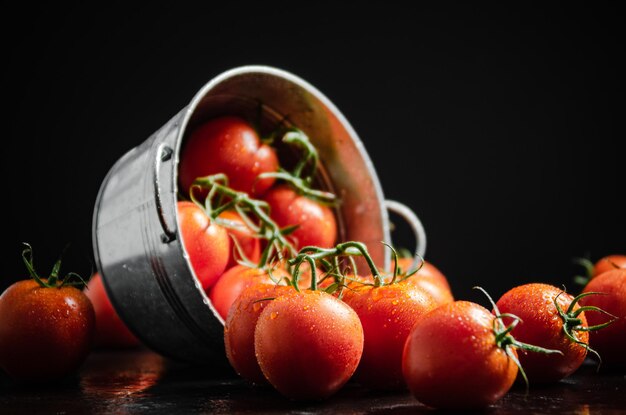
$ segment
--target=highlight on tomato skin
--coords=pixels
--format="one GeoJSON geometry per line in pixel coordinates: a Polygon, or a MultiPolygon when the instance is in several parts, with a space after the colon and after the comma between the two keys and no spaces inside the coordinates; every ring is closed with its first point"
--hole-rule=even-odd
{"type": "MultiPolygon", "coordinates": [[[[496,337],[494,333],[494,315],[482,306],[466,301],[457,301],[445,304],[429,312],[416,322],[407,339],[403,355],[403,374],[410,391],[421,403],[435,408],[448,409],[478,409],[487,407],[503,397],[512,386],[518,373],[518,367],[503,348],[496,346],[496,337]]],[[[517,357],[515,349],[511,348],[509,353],[517,357]]]]}
{"type": "Polygon", "coordinates": [[[603,273],[590,281],[584,289],[582,293],[597,292],[602,294],[587,296],[581,299],[581,305],[586,307],[590,306],[597,307],[611,314],[592,312],[586,313],[589,326],[604,324],[613,321],[610,325],[600,330],[592,331],[589,338],[590,346],[596,350],[602,358],[602,364],[601,369],[612,369],[619,368],[626,369],[626,270],[620,269],[615,269],[603,273]]]}

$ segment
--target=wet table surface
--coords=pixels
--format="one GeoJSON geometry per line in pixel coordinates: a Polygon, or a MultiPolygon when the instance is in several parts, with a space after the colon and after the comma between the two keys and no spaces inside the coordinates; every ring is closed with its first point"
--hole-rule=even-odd
{"type": "MultiPolygon", "coordinates": [[[[398,414],[440,413],[420,404],[407,392],[372,392],[350,382],[333,397],[323,402],[291,402],[269,388],[252,387],[230,372],[210,375],[207,368],[191,367],[170,361],[150,351],[142,350],[92,353],[77,376],[52,385],[29,386],[17,385],[0,374],[0,414],[72,414],[95,413],[136,414],[207,413],[218,414],[257,413],[332,414],[342,413],[357,414],[389,413],[398,414]]],[[[597,373],[592,362],[587,362],[577,373],[555,385],[531,388],[527,397],[523,386],[516,384],[507,396],[483,412],[491,414],[549,414],[558,413],[581,414],[626,414],[626,377],[623,372],[597,373]]]]}

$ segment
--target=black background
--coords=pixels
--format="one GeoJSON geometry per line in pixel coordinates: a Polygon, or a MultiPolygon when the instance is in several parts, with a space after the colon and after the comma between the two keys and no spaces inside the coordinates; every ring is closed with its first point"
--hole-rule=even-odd
{"type": "MultiPolygon", "coordinates": [[[[539,280],[572,287],[573,257],[588,255],[594,260],[609,253],[626,253],[626,228],[623,202],[625,171],[623,154],[615,147],[624,142],[623,111],[623,15],[612,6],[570,3],[566,6],[520,6],[446,4],[437,9],[421,6],[392,7],[390,1],[373,5],[306,2],[205,3],[201,8],[174,2],[167,8],[108,2],[106,9],[92,6],[29,5],[20,10],[4,10],[2,34],[4,119],[2,162],[2,263],[0,290],[26,274],[20,259],[21,241],[33,243],[38,267],[48,268],[66,243],[71,242],[65,269],[88,273],[91,259],[91,217],[97,191],[108,169],[121,155],[144,140],[184,106],[204,83],[224,70],[244,64],[267,64],[291,71],[315,85],[337,105],[358,132],[375,165],[386,197],[409,204],[423,220],[429,239],[427,257],[447,275],[458,298],[473,298],[470,287],[479,283],[497,296],[515,284],[539,280]]],[[[409,237],[400,233],[394,241],[407,245],[409,237]]]]}

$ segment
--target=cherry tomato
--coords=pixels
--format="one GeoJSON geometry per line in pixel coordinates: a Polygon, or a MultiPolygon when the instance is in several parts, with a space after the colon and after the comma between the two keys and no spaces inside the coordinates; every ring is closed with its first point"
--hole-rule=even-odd
{"type": "Polygon", "coordinates": [[[278,170],[278,159],[273,148],[265,144],[261,144],[258,134],[250,125],[240,118],[229,116],[223,116],[209,121],[196,128],[187,139],[181,154],[179,173],[179,180],[182,188],[186,193],[195,179],[199,177],[220,173],[226,174],[229,180],[229,184],[233,189],[257,196],[264,194],[274,182],[275,178],[267,178],[257,181],[258,175],[268,172],[274,172],[278,170]]]}
{"type": "Polygon", "coordinates": [[[355,375],[355,379],[368,387],[376,389],[401,389],[406,387],[402,374],[402,355],[406,339],[412,327],[423,314],[436,307],[435,300],[423,290],[414,285],[402,283],[398,283],[377,287],[366,285],[345,290],[343,300],[353,308],[359,317],[363,327],[365,340],[363,354],[359,367],[355,375]]]}
{"type": "Polygon", "coordinates": [[[95,327],[95,345],[105,348],[125,348],[137,346],[140,344],[139,340],[133,335],[120,318],[110,301],[105,290],[100,274],[95,273],[91,278],[84,292],[91,302],[93,306],[96,318],[95,327]]]}
{"type": "Polygon", "coordinates": [[[193,202],[181,201],[177,206],[183,242],[193,269],[204,290],[207,291],[217,280],[224,271],[229,260],[231,243],[226,229],[210,221],[204,211],[193,202]]]}
{"type": "Polygon", "coordinates": [[[337,227],[334,215],[330,208],[304,196],[299,195],[288,186],[282,185],[270,189],[264,198],[270,206],[270,217],[282,228],[298,225],[297,229],[288,236],[293,240],[297,248],[308,246],[315,246],[325,248],[329,248],[334,245],[337,235],[337,227]]]}
{"type": "Polygon", "coordinates": [[[33,279],[16,282],[5,290],[0,297],[0,366],[9,375],[17,380],[38,382],[54,380],[76,371],[85,359],[90,349],[93,338],[95,319],[94,309],[90,301],[82,291],[59,280],[60,259],[55,265],[49,278],[41,278],[37,274],[32,263],[32,249],[28,244],[22,255],[24,260],[33,279]]]}
{"type": "Polygon", "coordinates": [[[610,255],[602,258],[596,262],[593,269],[592,278],[594,278],[602,273],[616,269],[626,269],[626,255],[610,255]]]}
{"type": "MultiPolygon", "coordinates": [[[[511,387],[519,369],[503,348],[497,347],[494,331],[494,315],[480,305],[464,301],[456,301],[441,306],[429,312],[416,322],[407,339],[404,351],[402,364],[404,376],[409,389],[420,402],[436,408],[459,409],[481,408],[489,405],[501,398],[511,387]]],[[[509,352],[516,356],[516,351],[511,348],[509,352]]]]}
{"type": "MultiPolygon", "coordinates": [[[[413,284],[419,287],[431,295],[437,304],[440,305],[454,301],[454,298],[447,280],[445,276],[433,265],[429,262],[425,261],[417,273],[404,281],[408,284],[413,284]]],[[[404,271],[410,271],[410,268],[413,262],[413,258],[399,258],[398,263],[399,267],[404,271]]]]}
{"type": "Polygon", "coordinates": [[[283,294],[289,293],[292,289],[291,287],[266,284],[256,284],[246,287],[241,294],[235,301],[232,306],[225,323],[224,332],[225,347],[228,360],[237,373],[244,378],[254,383],[261,384],[268,383],[256,359],[254,343],[254,332],[259,316],[266,305],[270,302],[269,298],[275,298],[283,294]]]}
{"type": "MultiPolygon", "coordinates": [[[[260,239],[256,237],[252,229],[248,226],[237,212],[233,211],[225,211],[218,215],[218,220],[225,221],[230,226],[225,226],[229,235],[230,235],[236,239],[239,246],[248,260],[255,263],[260,260],[261,248],[260,239]]],[[[236,253],[234,243],[227,267],[228,268],[237,265],[238,254],[236,253]]]]}
{"type": "Polygon", "coordinates": [[[265,306],[259,317],[255,330],[255,351],[259,365],[266,379],[282,394],[293,399],[321,399],[329,397],[342,387],[351,377],[358,365],[363,348],[363,330],[357,314],[347,304],[324,292],[310,290],[298,292],[292,289],[290,293],[278,297],[265,306]]]}
{"type": "Polygon", "coordinates": [[[505,293],[496,304],[501,313],[513,313],[521,319],[518,325],[513,329],[512,333],[518,341],[528,343],[549,349],[559,350],[564,354],[545,354],[520,351],[519,358],[530,382],[555,382],[573,373],[583,362],[587,353],[586,347],[570,339],[564,332],[564,324],[568,330],[579,342],[588,344],[590,334],[584,329],[588,326],[584,311],[577,315],[578,324],[572,324],[574,315],[580,307],[576,303],[566,319],[561,316],[555,305],[555,298],[561,310],[564,314],[572,302],[573,297],[556,287],[547,284],[533,283],[516,287],[505,293]]]}
{"type": "Polygon", "coordinates": [[[231,307],[235,301],[244,290],[250,286],[259,284],[270,285],[277,285],[272,279],[279,280],[290,275],[282,268],[278,268],[272,271],[272,276],[265,270],[257,268],[252,268],[242,265],[238,265],[231,268],[222,275],[214,286],[209,290],[209,297],[218,314],[225,320],[231,307]]]}
{"type": "MultiPolygon", "coordinates": [[[[604,363],[610,366],[626,367],[626,270],[618,270],[614,269],[598,276],[588,283],[582,292],[600,292],[606,295],[589,295],[580,300],[582,306],[596,306],[618,318],[607,327],[590,333],[590,346],[600,353],[604,363]]],[[[614,318],[602,313],[589,311],[586,316],[590,326],[604,324],[614,318]]]]}

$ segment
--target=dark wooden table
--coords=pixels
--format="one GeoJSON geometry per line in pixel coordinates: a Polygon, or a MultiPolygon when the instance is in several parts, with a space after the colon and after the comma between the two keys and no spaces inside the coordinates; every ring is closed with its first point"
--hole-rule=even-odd
{"type": "MultiPolygon", "coordinates": [[[[419,403],[407,392],[384,393],[368,391],[355,384],[349,384],[331,399],[321,402],[291,402],[269,388],[255,388],[228,372],[209,377],[207,369],[186,366],[168,360],[148,350],[135,350],[118,352],[93,352],[77,376],[54,385],[38,386],[17,385],[0,374],[0,414],[79,414],[86,413],[143,414],[202,413],[223,414],[256,413],[333,414],[339,413],[360,414],[382,413],[407,414],[435,412],[419,403]]],[[[626,414],[626,376],[622,373],[596,373],[593,362],[587,362],[577,373],[553,386],[532,388],[527,397],[522,385],[517,385],[500,401],[484,412],[491,414],[626,414]]]]}

